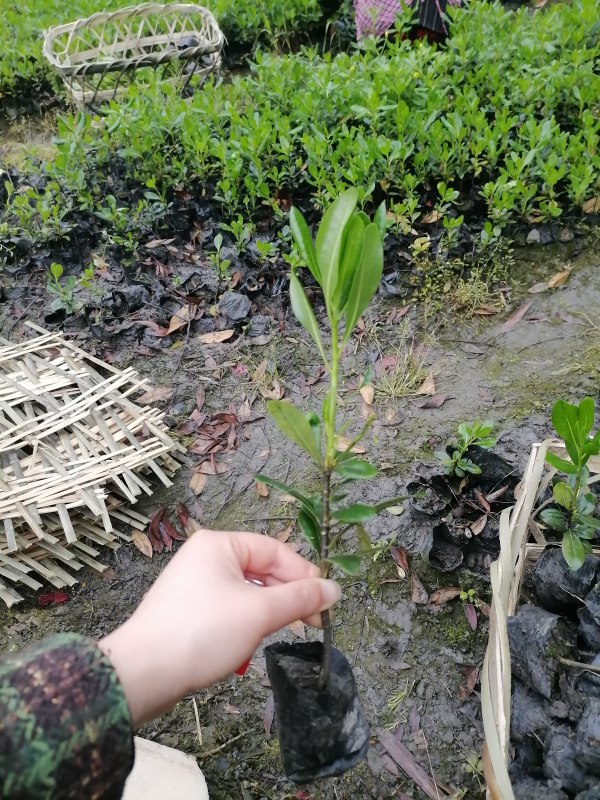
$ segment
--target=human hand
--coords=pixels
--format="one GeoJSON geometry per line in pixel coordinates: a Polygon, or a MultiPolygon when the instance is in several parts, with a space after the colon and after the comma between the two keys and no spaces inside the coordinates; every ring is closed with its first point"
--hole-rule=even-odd
{"type": "Polygon", "coordinates": [[[259,534],[200,530],[181,548],[159,577],[130,619],[98,644],[112,662],[126,694],[135,727],[165,711],[184,695],[229,676],[257,649],[263,637],[298,619],[320,626],[319,612],[331,607],[340,597],[340,587],[333,581],[319,578],[319,569],[278,541],[259,534]],[[247,580],[259,581],[265,586],[259,586],[247,580]]]}

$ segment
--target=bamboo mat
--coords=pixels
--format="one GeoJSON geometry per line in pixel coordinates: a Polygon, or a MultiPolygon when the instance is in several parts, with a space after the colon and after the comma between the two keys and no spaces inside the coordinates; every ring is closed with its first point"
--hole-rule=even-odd
{"type": "Polygon", "coordinates": [[[133,369],[120,370],[93,357],[55,333],[49,333],[31,323],[27,325],[41,335],[17,344],[0,339],[0,598],[9,606],[24,599],[18,590],[19,585],[39,590],[46,582],[60,589],[78,582],[74,574],[86,565],[100,572],[107,568],[97,560],[102,546],[117,549],[122,541],[130,541],[128,530],[143,530],[150,520],[130,508],[144,494],[151,496],[155,479],[168,488],[178,464],[176,455],[184,449],[170,438],[157,408],[137,406],[132,399],[146,384],[133,369]]]}

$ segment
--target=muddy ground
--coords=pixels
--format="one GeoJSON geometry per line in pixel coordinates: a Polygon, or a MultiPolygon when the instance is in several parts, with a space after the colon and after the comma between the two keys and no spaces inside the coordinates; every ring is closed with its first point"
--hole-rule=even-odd
{"type": "MultiPolygon", "coordinates": [[[[388,323],[390,312],[406,304],[402,298],[378,299],[366,317],[363,335],[346,354],[343,367],[348,384],[356,386],[361,375],[382,356],[418,354],[416,368],[433,375],[436,393],[447,396],[440,408],[422,408],[423,397],[394,397],[375,379],[375,422],[365,441],[370,459],[382,468],[382,477],[356,490],[370,501],[401,493],[412,479],[435,469],[434,450],[443,446],[461,421],[487,417],[495,420],[500,437],[496,450],[522,472],[532,443],[550,434],[549,409],[555,399],[596,395],[600,349],[600,259],[596,234],[591,233],[584,248],[575,243],[518,249],[514,276],[522,289],[509,292],[506,313],[464,321],[456,316],[425,322],[422,309],[414,304],[404,317],[388,323]],[[545,280],[569,265],[572,276],[557,290],[528,295],[523,289],[545,280]],[[532,301],[520,322],[506,324],[511,311],[532,301]]],[[[410,575],[401,578],[387,548],[379,559],[365,564],[359,576],[344,579],[344,601],[336,614],[336,643],[349,655],[374,736],[367,761],[347,775],[302,789],[314,800],[426,796],[384,756],[376,737],[378,729],[393,729],[425,771],[450,788],[456,798],[478,798],[484,795],[480,762],[482,732],[478,689],[467,695],[465,673],[482,662],[486,641],[486,618],[480,614],[476,632],[469,626],[459,599],[436,610],[412,602],[410,575]]],[[[214,800],[286,800],[299,791],[282,777],[275,727],[266,734],[265,711],[269,696],[263,656],[257,653],[245,678],[236,678],[196,695],[203,742],[199,742],[191,698],[184,699],[175,710],[141,732],[145,736],[198,755],[214,800]]],[[[200,345],[190,337],[179,350],[161,349],[142,357],[124,349],[113,354],[116,366],[133,366],[154,385],[175,387],[175,395],[164,407],[172,426],[190,416],[198,387],[206,389],[206,411],[220,412],[247,399],[256,414],[264,413],[264,399],[251,375],[266,358],[265,389],[277,378],[286,395],[307,408],[320,406],[324,384],[316,380],[314,349],[291,319],[282,334],[272,330],[258,338],[240,337],[234,344],[200,345]]],[[[268,498],[257,497],[254,476],[259,471],[309,487],[317,481],[303,457],[281,438],[267,418],[260,418],[242,427],[238,450],[218,458],[228,472],[208,477],[205,491],[197,498],[189,488],[190,468],[182,467],[173,489],[161,489],[140,509],[149,515],[163,503],[171,513],[180,500],[205,527],[251,529],[272,535],[286,527],[294,510],[271,493],[268,498]]],[[[108,632],[129,614],[171,555],[157,555],[150,561],[130,545],[104,558],[111,568],[108,579],[86,573],[67,604],[41,609],[34,598],[10,611],[0,607],[0,647],[6,652],[58,630],[72,630],[98,637],[108,632]]],[[[481,600],[490,600],[486,576],[465,566],[450,574],[436,572],[421,555],[429,550],[428,527],[409,506],[400,516],[385,513],[369,526],[373,540],[403,547],[410,553],[410,566],[429,594],[443,585],[474,589],[481,600]]],[[[355,388],[342,393],[340,409],[353,432],[368,412],[355,388]]],[[[9,304],[1,303],[0,334],[14,340],[28,335],[9,304]]],[[[302,540],[294,532],[289,540],[304,552],[302,540]]],[[[181,608],[182,619],[201,610],[181,608]]],[[[291,641],[297,635],[288,629],[282,636],[291,641]]]]}

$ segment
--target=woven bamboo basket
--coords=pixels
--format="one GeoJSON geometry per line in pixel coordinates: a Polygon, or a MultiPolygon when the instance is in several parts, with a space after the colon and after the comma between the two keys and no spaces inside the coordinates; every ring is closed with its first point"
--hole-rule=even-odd
{"type": "Polygon", "coordinates": [[[160,68],[162,80],[179,86],[184,93],[196,89],[219,64],[224,37],[213,15],[205,8],[192,4],[173,3],[169,4],[150,4],[128,7],[115,12],[98,13],[84,19],[49,29],[44,35],[43,54],[64,81],[74,104],[82,108],[92,108],[127,91],[129,85],[134,82],[142,86],[149,81],[149,74],[160,68]]]}
{"type": "MultiPolygon", "coordinates": [[[[563,443],[557,440],[547,440],[534,445],[523,479],[517,492],[518,498],[515,506],[502,512],[500,523],[500,556],[491,566],[492,601],[490,615],[489,639],[481,676],[481,697],[485,742],[483,752],[483,761],[488,797],[492,800],[515,800],[508,770],[510,757],[511,663],[507,629],[507,618],[515,614],[526,572],[537,560],[548,544],[534,517],[540,509],[538,503],[557,471],[545,464],[546,454],[549,450],[564,458],[568,458],[563,443]],[[528,543],[530,535],[533,541],[528,543]]],[[[600,457],[592,457],[588,463],[593,482],[600,480],[600,457]]],[[[600,549],[594,549],[594,553],[600,553],[600,549]]]]}

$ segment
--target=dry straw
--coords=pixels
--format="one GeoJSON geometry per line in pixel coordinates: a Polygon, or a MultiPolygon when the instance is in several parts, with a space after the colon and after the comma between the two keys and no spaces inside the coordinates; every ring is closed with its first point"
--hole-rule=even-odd
{"type": "Polygon", "coordinates": [[[94,107],[125,92],[130,84],[136,82],[142,89],[149,72],[161,68],[163,80],[180,86],[183,91],[198,87],[219,64],[224,37],[213,15],[205,8],[192,4],[173,3],[169,4],[148,4],[125,8],[115,12],[98,13],[84,19],[49,29],[44,35],[43,54],[63,79],[74,103],[80,107],[94,107]]]}
{"type": "MultiPolygon", "coordinates": [[[[544,443],[534,445],[523,479],[516,492],[517,500],[515,506],[502,512],[500,523],[500,557],[491,567],[492,601],[491,607],[489,637],[481,678],[481,699],[485,741],[483,759],[488,798],[492,800],[515,800],[508,771],[510,735],[511,681],[511,664],[506,621],[516,610],[526,569],[537,561],[547,544],[542,531],[536,523],[537,504],[557,472],[546,465],[545,460],[549,449],[564,458],[568,456],[562,442],[548,439],[544,443]],[[527,543],[530,535],[536,543],[527,543]]],[[[591,473],[595,473],[592,482],[600,479],[600,458],[592,457],[587,464],[591,473]]]]}
{"type": "Polygon", "coordinates": [[[40,578],[58,588],[77,583],[72,573],[86,565],[100,571],[106,569],[97,559],[100,553],[96,546],[118,547],[121,541],[130,541],[127,529],[143,530],[149,519],[128,507],[144,494],[152,496],[152,478],[169,487],[178,463],[172,456],[181,448],[169,437],[159,410],[137,406],[130,398],[146,384],[132,368],[121,371],[91,356],[61,337],[29,324],[42,335],[15,345],[0,338],[0,596],[8,606],[23,599],[14,586],[20,584],[35,589],[41,588],[40,578]]]}

